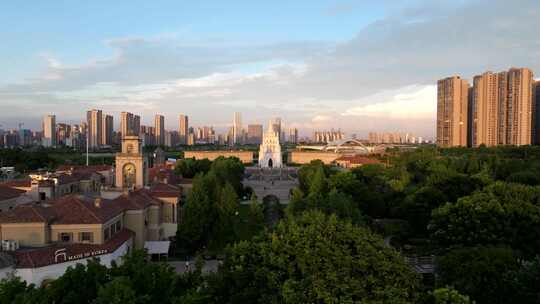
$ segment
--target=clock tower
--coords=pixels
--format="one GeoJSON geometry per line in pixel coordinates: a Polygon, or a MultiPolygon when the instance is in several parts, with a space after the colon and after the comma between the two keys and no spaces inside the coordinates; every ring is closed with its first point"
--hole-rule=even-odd
{"type": "Polygon", "coordinates": [[[142,146],[140,138],[137,136],[125,136],[122,140],[122,151],[116,154],[116,188],[143,188],[147,183],[148,162],[142,151],[142,146]]]}

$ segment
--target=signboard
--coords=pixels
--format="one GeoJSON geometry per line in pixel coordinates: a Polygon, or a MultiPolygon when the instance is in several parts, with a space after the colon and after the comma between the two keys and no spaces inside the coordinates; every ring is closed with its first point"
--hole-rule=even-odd
{"type": "Polygon", "coordinates": [[[71,255],[68,255],[67,252],[66,248],[62,248],[57,250],[54,252],[54,262],[56,263],[60,263],[81,259],[88,258],[101,255],[108,253],[108,249],[103,249],[85,252],[75,254],[71,255]]]}

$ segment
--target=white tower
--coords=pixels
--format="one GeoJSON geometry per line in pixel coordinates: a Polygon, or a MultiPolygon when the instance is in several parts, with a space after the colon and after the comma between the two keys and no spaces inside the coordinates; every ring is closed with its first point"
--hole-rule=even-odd
{"type": "Polygon", "coordinates": [[[279,168],[283,167],[282,160],[281,150],[278,131],[274,129],[274,125],[272,121],[270,121],[268,129],[263,135],[263,140],[259,150],[259,166],[263,168],[279,168]]]}

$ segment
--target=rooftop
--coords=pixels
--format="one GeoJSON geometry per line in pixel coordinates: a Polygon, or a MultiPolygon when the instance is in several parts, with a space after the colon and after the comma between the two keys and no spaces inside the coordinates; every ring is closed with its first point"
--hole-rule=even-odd
{"type": "Polygon", "coordinates": [[[91,257],[95,257],[113,252],[123,244],[134,236],[133,232],[127,229],[123,229],[118,233],[113,235],[112,238],[105,243],[100,245],[92,244],[82,244],[78,243],[74,244],[54,244],[50,246],[40,248],[24,249],[20,249],[10,253],[16,260],[18,268],[33,268],[42,267],[63,262],[77,260],[91,257]]]}
{"type": "Polygon", "coordinates": [[[20,196],[27,192],[25,191],[14,188],[4,185],[0,185],[0,201],[5,200],[12,199],[20,196]]]}

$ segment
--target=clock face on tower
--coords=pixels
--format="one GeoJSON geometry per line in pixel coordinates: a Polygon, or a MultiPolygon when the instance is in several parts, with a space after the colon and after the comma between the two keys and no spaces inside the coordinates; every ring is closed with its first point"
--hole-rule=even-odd
{"type": "Polygon", "coordinates": [[[136,168],[134,164],[130,163],[124,165],[123,170],[123,186],[126,188],[130,188],[135,185],[136,181],[136,168]]]}

